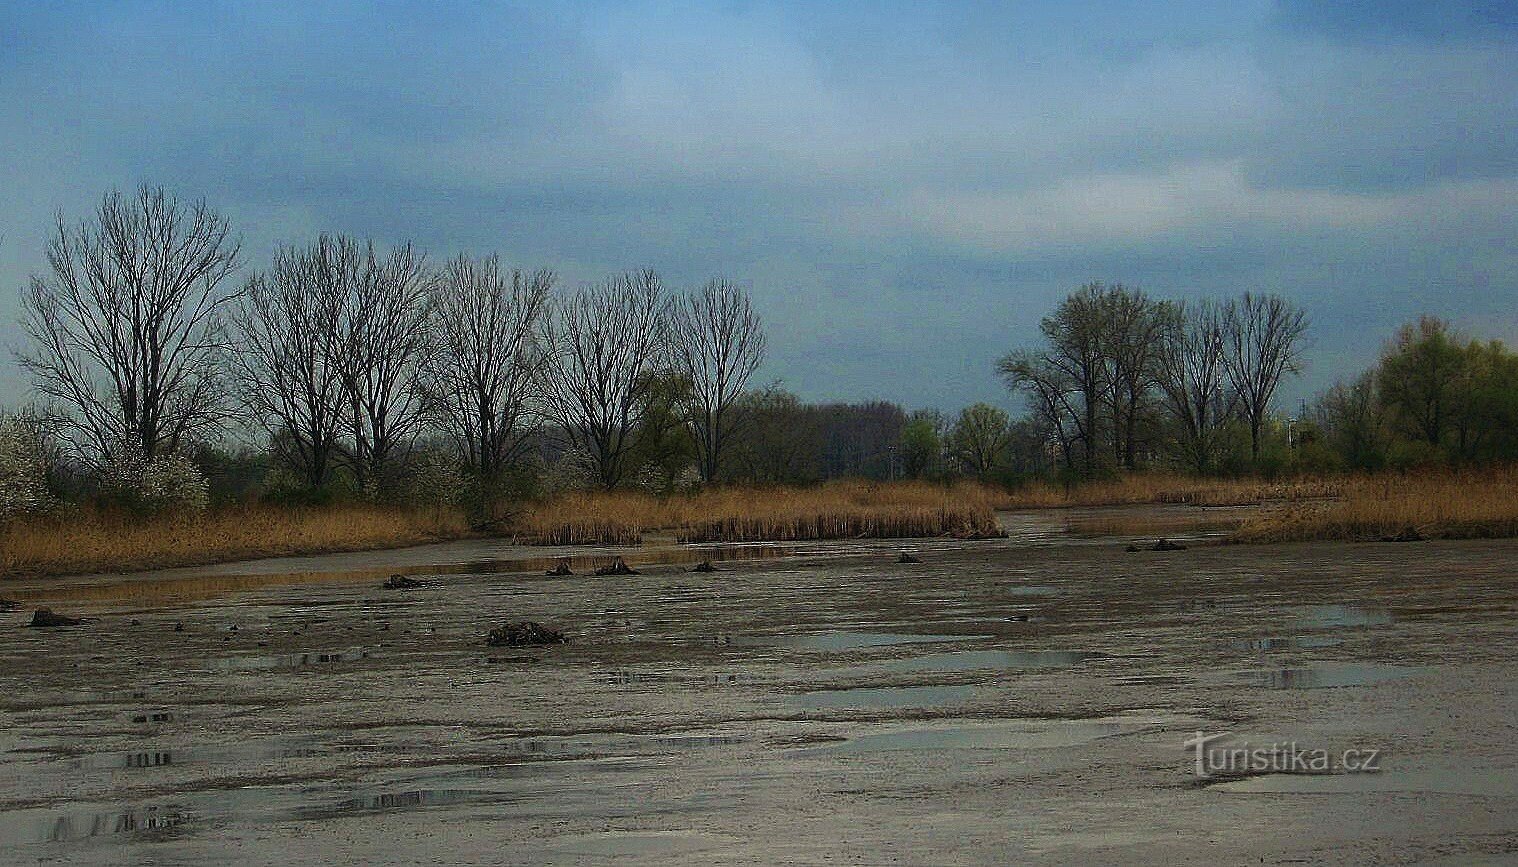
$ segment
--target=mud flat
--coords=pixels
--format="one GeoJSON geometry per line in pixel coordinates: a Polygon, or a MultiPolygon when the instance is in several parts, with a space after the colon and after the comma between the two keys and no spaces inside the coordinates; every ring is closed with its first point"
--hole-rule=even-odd
{"type": "Polygon", "coordinates": [[[1250,546],[1192,544],[1184,551],[1125,553],[1127,539],[1071,532],[1024,512],[1007,540],[585,550],[518,549],[477,541],[377,554],[313,557],[157,573],[5,583],[0,594],[24,604],[0,617],[0,858],[7,863],[945,863],[1508,863],[1518,857],[1518,695],[1518,543],[1508,541],[1250,546]],[[1188,738],[1227,733],[1216,743],[1378,750],[1378,774],[1237,768],[1198,778],[1188,738]],[[569,644],[494,649],[483,642],[489,627],[525,619],[565,630],[569,644]],[[56,630],[25,627],[35,607],[96,619],[56,630]],[[593,577],[594,566],[620,554],[641,575],[593,577]],[[424,582],[417,590],[381,589],[396,572],[424,582]],[[545,576],[560,556],[572,556],[573,577],[545,576]],[[707,559],[716,572],[687,571],[707,559]]]}

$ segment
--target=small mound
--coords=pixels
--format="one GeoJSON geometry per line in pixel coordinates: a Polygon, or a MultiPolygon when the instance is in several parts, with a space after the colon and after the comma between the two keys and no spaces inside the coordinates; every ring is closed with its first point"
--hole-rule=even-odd
{"type": "Polygon", "coordinates": [[[79,625],[82,620],[56,614],[46,607],[35,611],[32,621],[27,625],[31,627],[44,628],[62,627],[79,625]]]}
{"type": "Polygon", "coordinates": [[[561,631],[547,627],[540,623],[532,621],[524,621],[506,624],[490,630],[486,638],[486,644],[495,647],[511,647],[565,643],[568,639],[561,631]]]}
{"type": "Polygon", "coordinates": [[[631,569],[625,562],[622,557],[616,557],[612,564],[597,569],[594,573],[598,576],[627,575],[636,575],[641,574],[636,570],[631,569]]]}

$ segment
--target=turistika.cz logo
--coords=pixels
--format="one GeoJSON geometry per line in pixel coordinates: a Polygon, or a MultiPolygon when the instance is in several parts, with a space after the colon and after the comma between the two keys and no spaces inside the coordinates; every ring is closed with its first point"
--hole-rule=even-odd
{"type": "Polygon", "coordinates": [[[1351,748],[1339,751],[1299,746],[1294,740],[1254,746],[1247,742],[1225,743],[1232,735],[1226,732],[1211,734],[1198,731],[1183,743],[1183,747],[1194,751],[1194,774],[1200,778],[1277,773],[1297,774],[1375,773],[1380,771],[1381,749],[1351,748]]]}

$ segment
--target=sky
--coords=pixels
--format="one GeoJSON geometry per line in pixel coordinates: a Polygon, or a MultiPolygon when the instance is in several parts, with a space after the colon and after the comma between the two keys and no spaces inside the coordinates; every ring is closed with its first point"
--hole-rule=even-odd
{"type": "Polygon", "coordinates": [[[1306,308],[1311,320],[1305,374],[1280,392],[1286,406],[1370,365],[1395,327],[1425,312],[1444,316],[1476,338],[1518,339],[1518,3],[1486,2],[862,3],[265,3],[16,2],[0,5],[0,345],[0,405],[24,402],[27,381],[11,359],[20,290],[45,266],[44,243],[58,214],[71,224],[89,216],[106,190],[150,183],[208,203],[231,219],[248,270],[264,267],[276,249],[329,231],[423,246],[436,262],[460,252],[498,252],[513,267],[554,269],[567,290],[623,270],[654,267],[678,290],[720,275],[745,282],[767,327],[771,351],[758,376],[814,400],[885,399],[952,412],[978,399],[1015,407],[992,369],[998,356],[1037,343],[1039,322],[1064,295],[1090,280],[1124,283],[1165,299],[1277,291],[1306,308]]]}

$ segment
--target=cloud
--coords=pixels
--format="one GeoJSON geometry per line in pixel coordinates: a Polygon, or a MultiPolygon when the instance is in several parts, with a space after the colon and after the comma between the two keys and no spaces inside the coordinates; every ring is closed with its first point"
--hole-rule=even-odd
{"type": "MultiPolygon", "coordinates": [[[[1504,7],[1463,4],[1446,27],[1412,4],[1353,15],[1315,3],[814,4],[810,3],[510,4],[82,4],[0,10],[0,31],[15,35],[0,59],[0,184],[10,195],[0,226],[0,320],[13,318],[15,291],[36,268],[52,211],[82,218],[107,188],[149,180],[207,199],[233,216],[256,266],[278,245],[328,230],[417,241],[437,253],[496,250],[520,265],[556,267],[570,285],[621,268],[655,265],[677,286],[720,274],[750,280],[773,337],[766,371],[816,398],[886,397],[947,408],[1001,394],[991,360],[1034,334],[1038,318],[1065,292],[1093,277],[1140,284],[1161,295],[1276,288],[1309,305],[1325,360],[1298,389],[1316,388],[1344,358],[1371,358],[1377,341],[1368,333],[1429,309],[1482,322],[1518,299],[1518,263],[1510,228],[1518,217],[1518,54],[1504,7]]],[[[0,369],[0,384],[20,383],[14,370],[0,369]]]]}

